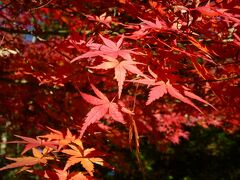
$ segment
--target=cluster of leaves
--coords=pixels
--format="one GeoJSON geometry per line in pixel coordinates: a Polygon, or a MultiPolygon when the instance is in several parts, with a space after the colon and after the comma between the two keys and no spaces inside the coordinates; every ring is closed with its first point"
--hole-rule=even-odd
{"type": "Polygon", "coordinates": [[[78,137],[74,136],[68,129],[64,135],[62,132],[49,128],[50,132],[51,133],[36,137],[36,139],[28,137],[20,136],[15,136],[22,139],[19,141],[13,141],[7,143],[18,143],[25,144],[25,147],[21,154],[23,155],[22,157],[12,158],[6,158],[15,162],[0,168],[2,170],[13,168],[22,167],[19,172],[25,171],[36,174],[45,178],[46,179],[74,180],[81,179],[90,179],[87,174],[93,177],[94,167],[94,163],[103,166],[103,165],[108,166],[107,165],[100,156],[103,156],[104,154],[96,151],[94,148],[90,148],[84,149],[82,142],[78,137]],[[80,163],[87,172],[81,171],[70,171],[70,167],[75,165],[80,163]],[[32,156],[25,156],[24,154],[30,150],[32,150],[32,156]],[[39,165],[43,168],[33,169],[35,165],[39,165]]]}
{"type": "MultiPolygon", "coordinates": [[[[126,149],[134,145],[140,163],[139,146],[140,138],[145,138],[160,149],[170,142],[178,144],[182,138],[188,139],[189,133],[186,127],[200,126],[204,128],[211,126],[220,128],[230,133],[238,132],[240,125],[239,120],[240,116],[239,101],[240,88],[239,83],[240,57],[239,48],[240,44],[239,31],[240,22],[239,5],[234,0],[222,1],[208,1],[204,0],[192,1],[177,0],[171,1],[117,0],[113,1],[85,0],[80,1],[74,0],[70,2],[65,0],[33,1],[24,7],[24,1],[16,1],[5,0],[0,4],[2,21],[0,25],[1,45],[0,54],[1,60],[0,91],[1,95],[0,108],[0,122],[8,127],[7,132],[12,135],[16,128],[23,131],[31,129],[34,122],[36,130],[43,130],[45,126],[61,129],[66,128],[79,132],[79,138],[96,149],[106,153],[111,152],[119,148],[126,149]],[[96,96],[91,95],[92,89],[96,96]]],[[[57,164],[57,158],[53,156],[56,152],[71,156],[67,162],[62,174],[66,175],[68,168],[75,163],[80,161],[89,174],[93,176],[93,165],[89,166],[92,170],[86,169],[76,152],[87,155],[91,150],[84,151],[78,138],[72,140],[62,146],[58,143],[67,138],[62,134],[60,139],[55,139],[42,136],[30,144],[24,140],[27,145],[23,153],[33,148],[33,157],[36,163],[45,164],[52,160],[57,164]],[[46,146],[39,151],[35,146],[46,146]],[[53,146],[59,146],[56,148],[47,146],[49,142],[53,146]]],[[[34,165],[25,163],[27,159],[11,159],[17,162],[2,169],[34,165]]],[[[121,152],[117,152],[111,160],[113,164],[124,163],[121,152]]],[[[52,133],[62,133],[54,130],[52,133]]],[[[35,135],[32,131],[28,135],[35,135]]]]}

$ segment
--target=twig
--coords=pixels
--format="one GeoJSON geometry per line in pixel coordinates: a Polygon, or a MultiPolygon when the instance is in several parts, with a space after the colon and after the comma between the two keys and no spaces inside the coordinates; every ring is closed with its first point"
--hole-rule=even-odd
{"type": "Polygon", "coordinates": [[[52,2],[52,0],[49,0],[48,2],[35,8],[31,8],[30,10],[34,10],[42,8],[45,6],[46,6],[52,2]]]}
{"type": "Polygon", "coordinates": [[[44,35],[68,35],[69,33],[69,31],[68,30],[62,31],[64,30],[49,31],[45,31],[39,32],[27,30],[17,29],[11,29],[3,27],[0,27],[0,31],[3,31],[9,33],[24,34],[28,34],[37,36],[44,35]]]}
{"type": "MultiPolygon", "coordinates": [[[[240,74],[230,77],[217,79],[202,80],[198,80],[197,83],[208,82],[217,82],[226,81],[234,79],[236,79],[240,78],[240,74]]],[[[177,81],[176,83],[183,84],[193,84],[197,82],[195,81],[185,82],[181,81],[177,81]]]]}

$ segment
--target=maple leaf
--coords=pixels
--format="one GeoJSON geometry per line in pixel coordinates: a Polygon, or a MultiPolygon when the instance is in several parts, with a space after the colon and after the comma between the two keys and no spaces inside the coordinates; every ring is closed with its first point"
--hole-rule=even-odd
{"type": "Polygon", "coordinates": [[[195,46],[202,51],[211,57],[210,51],[209,51],[207,47],[203,45],[199,42],[193,37],[192,36],[188,36],[189,41],[195,46]]]}
{"type": "Polygon", "coordinates": [[[120,62],[116,59],[111,57],[106,56],[102,56],[103,58],[107,60],[107,62],[104,62],[96,66],[91,67],[89,68],[96,69],[105,69],[105,70],[114,68],[115,70],[115,77],[114,77],[118,82],[118,98],[122,97],[121,96],[122,91],[124,82],[125,80],[127,71],[128,71],[134,74],[145,77],[145,76],[136,66],[136,64],[143,64],[135,61],[129,61],[127,60],[121,61],[120,62]]]}
{"type": "Polygon", "coordinates": [[[142,29],[142,28],[138,30],[133,32],[131,35],[125,37],[127,38],[135,40],[137,40],[143,37],[148,34],[148,30],[142,29]]]}
{"type": "Polygon", "coordinates": [[[163,95],[167,93],[167,91],[165,83],[163,81],[159,81],[159,82],[155,84],[156,86],[152,88],[151,89],[149,93],[149,96],[147,101],[146,104],[147,105],[151,104],[154,100],[158,99],[163,96],[163,95]]]}
{"type": "Polygon", "coordinates": [[[199,112],[203,113],[198,107],[191,102],[191,100],[190,100],[186,97],[185,97],[181,94],[180,94],[178,90],[173,87],[169,82],[169,81],[166,83],[166,87],[169,94],[174,97],[184,102],[185,103],[190,105],[197,109],[199,112]]]}
{"type": "Polygon", "coordinates": [[[240,24],[240,20],[237,18],[236,17],[238,16],[230,13],[227,13],[228,9],[222,9],[224,8],[218,9],[216,8],[211,6],[209,2],[204,6],[200,7],[196,7],[195,10],[199,11],[201,14],[207,16],[212,17],[221,16],[225,18],[226,20],[224,21],[228,22],[229,20],[234,22],[239,25],[240,24]]]}
{"type": "Polygon", "coordinates": [[[212,5],[211,4],[209,0],[205,6],[199,6],[195,8],[189,10],[196,10],[200,12],[201,14],[206,16],[213,17],[223,15],[224,12],[228,10],[226,9],[222,9],[224,8],[218,9],[212,5]]]}
{"type": "Polygon", "coordinates": [[[6,142],[9,143],[21,143],[26,144],[24,149],[21,154],[23,155],[25,153],[29,150],[36,147],[43,146],[51,148],[56,149],[57,145],[57,143],[53,141],[45,141],[41,139],[38,136],[36,139],[28,137],[21,136],[17,135],[14,136],[21,138],[24,141],[16,141],[6,142]]]}
{"type": "Polygon", "coordinates": [[[175,132],[174,131],[172,135],[168,137],[169,140],[175,144],[179,144],[180,140],[180,137],[186,139],[190,138],[189,137],[189,133],[184,131],[180,129],[176,129],[175,132]]]}
{"type": "MultiPolygon", "coordinates": [[[[199,112],[203,113],[190,99],[182,95],[177,89],[172,86],[168,80],[166,83],[163,81],[157,81],[157,76],[149,67],[148,70],[150,74],[151,74],[152,78],[148,78],[136,80],[129,80],[129,82],[135,82],[151,86],[155,86],[151,88],[146,105],[148,105],[152,103],[154,101],[158,99],[163,96],[163,95],[168,93],[172,96],[180,100],[185,103],[190,105],[197,109],[199,112]]],[[[189,92],[189,89],[185,87],[182,87],[185,89],[184,92],[185,95],[191,98],[207,104],[214,108],[214,109],[216,108],[209,103],[198,96],[191,92],[189,92]]]]}
{"type": "Polygon", "coordinates": [[[72,166],[78,163],[82,163],[81,164],[87,171],[91,176],[93,176],[94,168],[94,164],[92,163],[95,163],[103,166],[103,159],[98,157],[91,157],[90,154],[91,153],[95,151],[95,149],[93,148],[89,148],[84,150],[82,146],[74,145],[69,145],[71,144],[67,145],[72,149],[65,149],[61,151],[64,153],[70,155],[70,156],[68,159],[64,168],[65,171],[71,167],[72,166]]]}
{"type": "Polygon", "coordinates": [[[142,79],[128,80],[125,81],[138,83],[150,86],[151,85],[156,85],[157,76],[149,67],[148,65],[148,72],[150,73],[151,77],[149,78],[148,76],[144,76],[144,78],[142,79]]]}
{"type": "Polygon", "coordinates": [[[69,173],[69,171],[55,168],[54,167],[54,171],[48,171],[50,170],[45,171],[44,178],[49,179],[57,179],[58,177],[58,180],[85,180],[90,179],[81,172],[77,172],[73,171],[74,172],[69,173]]]}
{"type": "Polygon", "coordinates": [[[57,142],[55,141],[54,142],[59,145],[58,150],[62,148],[64,146],[72,142],[75,142],[77,139],[71,132],[68,128],[65,136],[61,131],[58,131],[54,129],[48,127],[49,130],[51,130],[50,134],[42,135],[37,137],[46,138],[48,139],[48,141],[57,140],[57,142]]]}
{"type": "Polygon", "coordinates": [[[185,90],[184,91],[184,95],[196,100],[206,104],[210,106],[214,109],[217,110],[213,105],[209,103],[205,100],[204,100],[195,94],[189,91],[190,89],[183,86],[183,87],[185,90]]]}
{"type": "Polygon", "coordinates": [[[142,53],[135,52],[132,50],[125,49],[121,49],[121,46],[123,42],[124,36],[123,34],[121,37],[116,43],[100,35],[100,37],[104,43],[104,44],[93,43],[91,39],[87,44],[87,45],[90,49],[90,51],[83,54],[73,59],[71,62],[75,62],[76,61],[84,58],[88,58],[92,57],[106,55],[104,56],[109,56],[113,58],[117,58],[119,56],[127,60],[132,60],[130,53],[131,54],[140,54],[142,53]]]}
{"type": "Polygon", "coordinates": [[[140,25],[141,25],[141,29],[145,30],[149,29],[158,30],[164,29],[168,29],[167,25],[166,24],[162,19],[161,21],[157,18],[159,17],[156,17],[155,22],[155,23],[150,21],[139,18],[142,22],[140,25]]]}
{"type": "Polygon", "coordinates": [[[80,136],[81,138],[86,129],[90,124],[94,123],[99,120],[105,115],[108,113],[114,120],[124,124],[125,123],[121,112],[118,109],[118,108],[117,104],[109,101],[107,97],[92,84],[91,85],[91,86],[94,92],[97,96],[97,97],[81,92],[81,95],[85,101],[86,100],[89,103],[93,105],[95,105],[88,113],[85,120],[80,133],[80,136]]]}
{"type": "MultiPolygon", "coordinates": [[[[67,178],[69,174],[69,172],[65,170],[58,169],[54,168],[54,171],[56,172],[52,172],[50,173],[54,173],[55,176],[58,176],[56,177],[54,177],[54,178],[58,178],[58,180],[67,180],[67,178]]],[[[51,177],[53,180],[53,176],[52,178],[51,176],[49,178],[49,176],[50,172],[46,171],[45,178],[51,179],[51,177]]]]}
{"type": "Polygon", "coordinates": [[[202,7],[197,7],[194,9],[198,11],[203,15],[212,17],[215,16],[219,16],[220,14],[211,7],[210,4],[208,4],[202,7]]]}
{"type": "Polygon", "coordinates": [[[95,16],[95,17],[90,15],[86,15],[86,17],[90,20],[97,21],[97,22],[105,24],[106,26],[110,28],[111,27],[109,23],[112,22],[112,17],[111,16],[107,16],[106,12],[102,14],[98,17],[99,16],[95,16]]]}
{"type": "Polygon", "coordinates": [[[86,177],[82,172],[78,172],[76,173],[71,173],[69,177],[68,175],[69,180],[87,180],[91,178],[86,177]]]}
{"type": "MultiPolygon", "coordinates": [[[[32,152],[34,156],[35,157],[27,156],[26,156],[18,158],[13,158],[7,157],[6,159],[12,160],[15,161],[15,162],[1,168],[0,167],[0,171],[13,168],[19,167],[23,167],[27,166],[27,167],[32,166],[36,164],[41,164],[39,163],[45,164],[48,162],[46,161],[53,159],[53,158],[49,156],[45,156],[46,151],[44,149],[42,153],[37,149],[36,148],[32,148],[32,152]]],[[[28,168],[24,168],[26,169],[28,168]]]]}

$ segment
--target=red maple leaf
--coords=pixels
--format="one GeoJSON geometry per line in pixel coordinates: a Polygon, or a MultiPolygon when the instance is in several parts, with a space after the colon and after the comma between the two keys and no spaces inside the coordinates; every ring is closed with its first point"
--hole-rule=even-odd
{"type": "Polygon", "coordinates": [[[140,28],[146,30],[148,29],[159,30],[164,29],[168,29],[168,28],[165,22],[162,20],[160,21],[156,16],[155,23],[150,21],[139,18],[142,22],[140,25],[142,27],[140,28]]]}
{"type": "Polygon", "coordinates": [[[80,137],[82,137],[86,129],[90,124],[94,123],[99,120],[107,114],[109,114],[114,120],[119,122],[121,123],[125,123],[121,112],[118,109],[118,105],[115,103],[109,101],[107,97],[92,84],[91,85],[91,86],[94,92],[97,96],[97,97],[81,92],[81,96],[89,103],[93,105],[95,105],[88,113],[85,120],[81,130],[80,133],[80,137]]]}
{"type": "Polygon", "coordinates": [[[89,68],[96,69],[105,69],[105,70],[114,68],[115,70],[115,77],[114,77],[118,82],[118,97],[120,98],[123,87],[123,83],[124,83],[127,71],[128,71],[134,74],[145,77],[145,76],[136,66],[136,64],[143,64],[135,61],[130,61],[126,60],[120,61],[114,58],[107,56],[101,56],[106,60],[108,60],[96,66],[91,67],[89,68]]]}
{"type": "Polygon", "coordinates": [[[84,58],[88,58],[92,57],[106,55],[104,56],[109,56],[113,58],[117,58],[119,56],[127,60],[132,60],[130,53],[131,54],[142,54],[138,52],[134,52],[133,50],[125,49],[121,49],[121,46],[123,42],[124,36],[123,34],[121,37],[116,43],[100,35],[100,37],[104,43],[104,44],[93,43],[93,41],[91,40],[87,43],[87,47],[91,48],[90,49],[90,51],[83,54],[73,59],[71,62],[75,62],[76,61],[84,58]]]}
{"type": "Polygon", "coordinates": [[[96,21],[100,23],[102,23],[109,27],[110,28],[111,27],[109,23],[112,22],[112,17],[111,16],[107,16],[106,12],[102,14],[98,17],[99,16],[86,15],[86,17],[90,20],[96,21]]]}
{"type": "Polygon", "coordinates": [[[195,8],[189,10],[195,10],[199,11],[202,15],[212,17],[218,16],[225,12],[227,9],[220,8],[222,9],[218,10],[212,5],[211,4],[209,0],[208,3],[204,6],[199,6],[195,8]]]}
{"type": "Polygon", "coordinates": [[[158,99],[163,96],[163,95],[168,93],[172,96],[182,101],[183,102],[192,106],[202,113],[203,113],[188,97],[199,101],[205,103],[209,105],[215,109],[211,104],[204,100],[200,97],[189,91],[190,89],[183,87],[185,89],[184,92],[185,96],[184,96],[180,93],[178,89],[174,88],[170,82],[168,80],[166,83],[163,81],[155,81],[157,80],[157,76],[149,67],[149,72],[153,78],[148,78],[136,80],[130,80],[130,82],[135,82],[147,85],[153,86],[155,86],[151,88],[148,99],[146,103],[146,105],[149,105],[150,104],[157,99],[158,99]]]}
{"type": "Polygon", "coordinates": [[[226,22],[232,21],[233,22],[237,24],[238,25],[240,24],[239,15],[234,14],[226,12],[230,9],[217,8],[212,6],[210,6],[212,5],[208,2],[205,6],[197,7],[193,9],[194,11],[194,9],[198,11],[203,15],[211,17],[221,16],[224,17],[226,22]]]}
{"type": "Polygon", "coordinates": [[[51,148],[56,149],[57,145],[57,142],[53,141],[45,141],[41,139],[38,136],[36,139],[28,137],[21,136],[17,135],[14,136],[18,137],[22,139],[22,141],[16,141],[6,142],[9,143],[21,143],[26,144],[24,149],[21,154],[23,154],[29,150],[36,147],[43,146],[51,148]]]}

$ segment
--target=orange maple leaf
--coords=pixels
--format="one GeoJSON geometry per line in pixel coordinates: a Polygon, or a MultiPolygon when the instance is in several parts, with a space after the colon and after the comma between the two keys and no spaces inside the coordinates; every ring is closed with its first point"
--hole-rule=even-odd
{"type": "Polygon", "coordinates": [[[47,150],[48,149],[44,149],[42,153],[37,149],[36,148],[32,148],[32,152],[34,156],[35,157],[30,156],[26,156],[17,158],[13,158],[7,157],[5,158],[7,159],[15,161],[15,162],[1,168],[0,167],[0,171],[12,168],[20,167],[24,167],[24,168],[25,170],[29,168],[25,168],[26,167],[34,166],[32,165],[43,163],[41,164],[46,164],[48,160],[52,160],[53,158],[54,157],[46,156],[47,150]]]}
{"type": "Polygon", "coordinates": [[[68,146],[72,149],[65,149],[61,151],[64,153],[70,155],[70,156],[67,161],[65,166],[64,169],[65,170],[69,169],[70,167],[78,163],[82,163],[81,164],[91,176],[93,176],[94,168],[94,164],[92,163],[95,163],[103,166],[104,164],[104,162],[102,158],[96,157],[91,157],[90,153],[94,152],[96,150],[93,148],[89,148],[84,150],[82,144],[78,145],[73,145],[69,144],[68,146]]]}
{"type": "Polygon", "coordinates": [[[50,141],[54,140],[55,143],[59,145],[58,150],[62,148],[64,146],[72,142],[76,142],[75,141],[77,138],[73,135],[69,129],[68,128],[65,136],[61,131],[58,131],[54,129],[48,127],[49,131],[50,130],[52,131],[48,134],[39,136],[37,137],[49,139],[47,140],[50,141]],[[56,141],[57,139],[57,143],[56,141]]]}
{"type": "Polygon", "coordinates": [[[64,170],[56,168],[54,168],[54,171],[47,171],[49,170],[45,171],[45,173],[44,178],[49,179],[54,179],[58,178],[58,180],[86,180],[90,179],[81,172],[76,172],[74,171],[70,173],[68,170],[64,170]]]}

